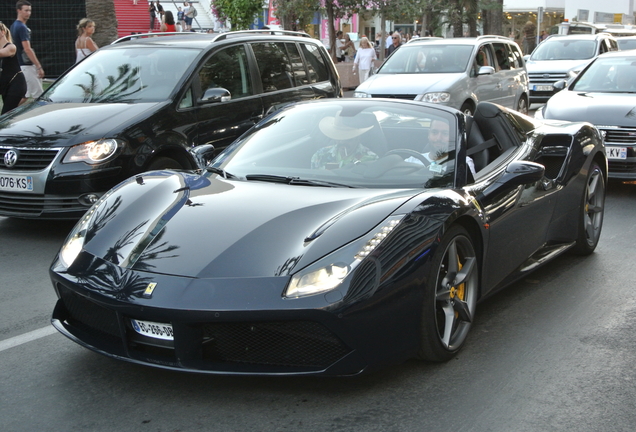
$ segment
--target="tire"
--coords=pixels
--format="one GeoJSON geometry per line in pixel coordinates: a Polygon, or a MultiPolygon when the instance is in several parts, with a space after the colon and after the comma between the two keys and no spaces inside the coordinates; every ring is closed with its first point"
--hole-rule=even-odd
{"type": "Polygon", "coordinates": [[[578,225],[578,233],[576,243],[572,251],[576,254],[581,255],[589,255],[594,251],[599,241],[603,222],[605,194],[606,187],[603,173],[597,162],[592,162],[587,178],[582,200],[578,225]]]}
{"type": "Polygon", "coordinates": [[[474,112],[474,110],[472,106],[469,102],[466,102],[461,106],[460,111],[466,115],[471,116],[473,116],[474,112]]]}
{"type": "Polygon", "coordinates": [[[148,168],[149,171],[155,170],[170,169],[183,169],[180,163],[171,158],[167,157],[158,157],[153,159],[148,168]]]}
{"type": "Polygon", "coordinates": [[[457,225],[450,228],[443,238],[432,259],[430,273],[426,279],[422,314],[421,343],[419,358],[430,361],[440,362],[449,360],[460,350],[466,339],[475,315],[479,284],[479,273],[477,256],[470,237],[463,227],[457,225]]]}
{"type": "Polygon", "coordinates": [[[522,95],[519,100],[517,106],[517,111],[523,114],[528,115],[528,110],[529,106],[527,101],[527,97],[524,95],[522,95]]]}

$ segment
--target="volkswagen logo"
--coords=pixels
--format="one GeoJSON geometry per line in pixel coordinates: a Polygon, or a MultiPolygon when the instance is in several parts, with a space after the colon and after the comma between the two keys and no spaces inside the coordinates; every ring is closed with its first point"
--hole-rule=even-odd
{"type": "Polygon", "coordinates": [[[549,79],[550,78],[550,74],[543,74],[543,76],[541,76],[545,79],[549,79]]]}
{"type": "Polygon", "coordinates": [[[18,160],[19,154],[17,150],[11,149],[6,152],[4,156],[4,163],[7,168],[12,168],[16,164],[18,160]]]}

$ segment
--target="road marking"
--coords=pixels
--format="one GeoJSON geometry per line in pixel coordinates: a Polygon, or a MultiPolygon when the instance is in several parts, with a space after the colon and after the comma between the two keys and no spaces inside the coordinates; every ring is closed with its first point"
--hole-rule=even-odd
{"type": "Polygon", "coordinates": [[[13,347],[35,340],[48,336],[57,332],[57,330],[52,326],[49,326],[36,330],[17,336],[1,341],[0,342],[0,352],[13,347]]]}

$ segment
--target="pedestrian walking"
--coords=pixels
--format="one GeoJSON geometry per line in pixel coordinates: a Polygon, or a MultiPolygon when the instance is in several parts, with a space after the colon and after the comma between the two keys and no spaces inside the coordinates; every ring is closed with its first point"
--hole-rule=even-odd
{"type": "Polygon", "coordinates": [[[361,84],[368,78],[370,70],[373,65],[373,61],[377,59],[376,52],[374,48],[369,41],[367,37],[362,37],[360,41],[360,46],[357,51],[354,62],[353,71],[355,73],[357,68],[359,75],[359,80],[361,84]]]}
{"type": "Polygon", "coordinates": [[[77,26],[78,36],[75,43],[76,53],[76,63],[83,59],[99,48],[96,43],[91,39],[95,31],[95,22],[87,18],[82,18],[77,26]]]}
{"type": "Polygon", "coordinates": [[[149,3],[148,10],[150,17],[150,31],[151,33],[154,29],[155,25],[156,13],[157,11],[155,5],[151,0],[149,3]]]}
{"type": "Polygon", "coordinates": [[[17,47],[13,44],[10,30],[4,24],[0,22],[0,60],[2,64],[2,70],[0,74],[0,93],[3,103],[1,115],[17,107],[24,97],[27,91],[26,81],[19,64],[17,56],[17,47]]]}
{"type": "Polygon", "coordinates": [[[16,47],[16,53],[22,71],[27,84],[27,91],[21,103],[23,103],[28,98],[37,98],[43,93],[42,80],[45,74],[41,64],[38,59],[35,52],[31,46],[31,31],[26,25],[32,13],[32,6],[30,2],[25,0],[19,0],[16,4],[17,20],[11,25],[11,36],[16,47]]]}

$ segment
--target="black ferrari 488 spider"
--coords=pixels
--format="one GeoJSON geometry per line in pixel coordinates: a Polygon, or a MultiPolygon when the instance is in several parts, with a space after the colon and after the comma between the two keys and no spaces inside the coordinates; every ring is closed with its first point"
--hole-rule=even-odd
{"type": "Polygon", "coordinates": [[[541,122],[491,103],[481,103],[472,118],[450,108],[410,101],[373,99],[337,99],[294,104],[264,119],[199,171],[153,171],[134,176],[106,193],[75,226],[52,264],[50,273],[58,298],[51,323],[71,340],[106,356],[167,369],[227,374],[274,374],[354,375],[415,357],[431,361],[448,361],[465,344],[480,299],[513,282],[564,251],[592,254],[600,238],[608,166],[600,132],[589,123],[541,122]]]}

